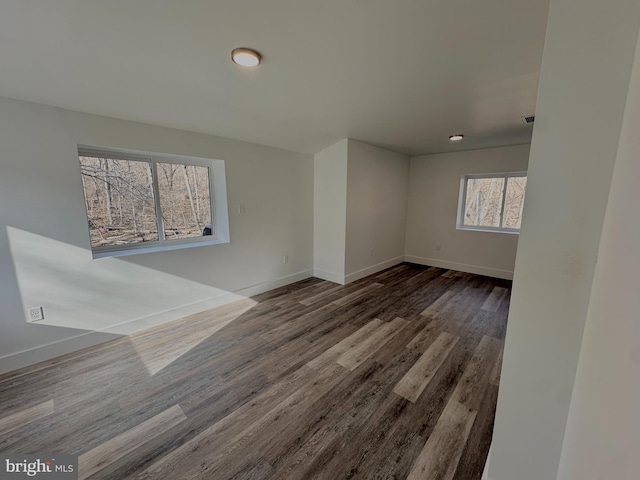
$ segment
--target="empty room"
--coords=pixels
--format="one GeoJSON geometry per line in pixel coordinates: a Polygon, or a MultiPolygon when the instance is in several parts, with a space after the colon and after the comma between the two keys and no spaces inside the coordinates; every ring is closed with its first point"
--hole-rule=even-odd
{"type": "Polygon", "coordinates": [[[637,294],[640,235],[636,212],[640,199],[640,2],[628,0],[494,0],[482,2],[441,0],[207,1],[0,0],[0,478],[133,479],[286,479],[567,480],[636,479],[640,470],[640,298],[637,294]]]}

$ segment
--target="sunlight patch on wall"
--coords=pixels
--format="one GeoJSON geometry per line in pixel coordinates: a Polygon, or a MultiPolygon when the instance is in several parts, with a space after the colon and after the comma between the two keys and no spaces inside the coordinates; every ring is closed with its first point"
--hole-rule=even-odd
{"type": "Polygon", "coordinates": [[[91,251],[22,230],[7,226],[7,232],[24,309],[27,313],[29,308],[43,306],[44,318],[39,324],[121,334],[129,334],[151,326],[184,317],[189,314],[243,298],[229,292],[149,268],[140,266],[117,258],[92,259],[91,251]]]}

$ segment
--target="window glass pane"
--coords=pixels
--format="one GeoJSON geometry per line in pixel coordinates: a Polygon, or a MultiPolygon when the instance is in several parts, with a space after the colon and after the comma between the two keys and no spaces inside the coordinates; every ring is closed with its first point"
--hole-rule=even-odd
{"type": "Polygon", "coordinates": [[[211,233],[211,220],[209,168],[205,167],[180,164],[164,163],[158,163],[157,168],[159,195],[164,231],[166,240],[196,237],[211,233]]]}
{"type": "Polygon", "coordinates": [[[500,227],[500,215],[504,182],[504,178],[467,178],[466,198],[463,224],[467,226],[490,227],[500,227]]]}
{"type": "Polygon", "coordinates": [[[508,177],[507,182],[504,212],[504,220],[503,227],[508,228],[519,229],[521,226],[521,220],[527,181],[527,177],[508,177]]]}
{"type": "Polygon", "coordinates": [[[121,245],[158,240],[151,169],[149,162],[79,156],[92,247],[99,247],[121,245]]]}

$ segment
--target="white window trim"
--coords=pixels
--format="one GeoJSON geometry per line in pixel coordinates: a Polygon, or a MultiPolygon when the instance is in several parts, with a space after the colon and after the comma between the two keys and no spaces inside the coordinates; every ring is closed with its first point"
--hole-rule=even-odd
{"type": "Polygon", "coordinates": [[[464,225],[464,214],[466,203],[466,187],[468,179],[495,178],[504,178],[505,180],[503,187],[500,216],[501,222],[504,217],[504,211],[506,199],[507,178],[514,177],[526,177],[528,172],[523,171],[517,172],[507,172],[480,174],[474,174],[464,175],[461,177],[458,206],[458,213],[456,223],[456,229],[460,230],[485,232],[492,233],[502,233],[520,235],[520,229],[515,229],[503,227],[472,226],[468,225],[464,225]]]}
{"type": "MultiPolygon", "coordinates": [[[[220,244],[230,243],[225,164],[223,160],[177,155],[119,149],[78,144],[78,156],[83,156],[147,162],[151,164],[157,227],[159,240],[113,246],[91,247],[93,258],[113,257],[173,250],[220,244]],[[165,240],[163,228],[156,167],[156,163],[173,163],[207,167],[209,171],[212,235],[172,240],[165,240]]],[[[88,224],[87,225],[87,234],[90,239],[88,224]]]]}

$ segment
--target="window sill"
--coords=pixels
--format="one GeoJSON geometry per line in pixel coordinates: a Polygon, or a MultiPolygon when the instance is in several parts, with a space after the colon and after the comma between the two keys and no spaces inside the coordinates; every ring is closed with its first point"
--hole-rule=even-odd
{"type": "Polygon", "coordinates": [[[462,227],[458,227],[460,226],[456,227],[457,230],[468,231],[478,232],[493,233],[499,233],[513,235],[519,235],[521,231],[516,231],[497,229],[484,228],[462,227]]]}
{"type": "Polygon", "coordinates": [[[209,239],[205,241],[195,241],[183,243],[167,244],[160,245],[156,244],[151,246],[141,246],[130,248],[92,252],[93,259],[97,259],[111,257],[119,257],[142,254],[159,252],[192,248],[230,243],[230,241],[226,239],[209,239]]]}

